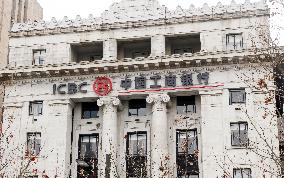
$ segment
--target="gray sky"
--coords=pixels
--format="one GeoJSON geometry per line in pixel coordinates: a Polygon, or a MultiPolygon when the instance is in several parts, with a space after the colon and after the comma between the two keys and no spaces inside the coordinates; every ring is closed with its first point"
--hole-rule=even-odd
{"type": "MultiPolygon", "coordinates": [[[[89,14],[93,14],[95,16],[99,16],[105,10],[109,9],[110,5],[115,2],[119,2],[121,0],[38,0],[44,10],[44,20],[49,21],[53,16],[58,20],[63,18],[64,16],[68,16],[68,18],[73,19],[78,15],[84,18],[88,17],[89,14]]],[[[210,5],[216,5],[219,1],[225,4],[229,4],[232,0],[158,0],[162,5],[166,5],[169,9],[173,10],[179,5],[184,8],[188,8],[192,3],[196,6],[201,6],[205,3],[208,3],[210,5]]],[[[273,37],[281,37],[280,41],[280,45],[284,45],[284,30],[278,30],[275,26],[284,28],[284,22],[279,16],[278,18],[274,18],[277,23],[272,23],[272,27],[273,37]]],[[[242,3],[246,0],[234,0],[238,3],[242,3]]],[[[250,0],[253,1],[259,1],[257,0],[250,0]]],[[[281,17],[284,19],[284,16],[281,17]]]]}

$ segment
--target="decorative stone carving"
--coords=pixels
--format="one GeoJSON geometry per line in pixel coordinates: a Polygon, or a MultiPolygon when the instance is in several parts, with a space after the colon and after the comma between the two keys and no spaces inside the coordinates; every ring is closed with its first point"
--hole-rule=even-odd
{"type": "Polygon", "coordinates": [[[120,104],[120,100],[116,97],[102,97],[104,98],[99,98],[97,101],[97,105],[99,106],[108,105],[113,104],[111,105],[118,106],[120,104]]]}
{"type": "Polygon", "coordinates": [[[162,93],[164,94],[150,94],[146,99],[147,102],[151,104],[152,102],[153,106],[152,108],[153,112],[156,111],[161,111],[165,109],[164,104],[170,101],[170,96],[168,94],[162,93]]]}
{"type": "Polygon", "coordinates": [[[224,17],[227,17],[226,13],[231,14],[231,16],[238,16],[237,12],[242,12],[238,14],[245,16],[253,11],[256,14],[269,12],[268,7],[265,0],[261,0],[258,2],[253,3],[248,0],[246,0],[244,4],[236,4],[235,0],[232,0],[231,5],[223,5],[219,2],[217,6],[209,7],[208,4],[204,4],[203,7],[197,8],[191,5],[188,9],[183,9],[179,6],[173,11],[169,11],[166,7],[159,4],[157,0],[121,0],[121,2],[113,4],[109,9],[102,13],[101,17],[97,18],[90,16],[86,19],[82,19],[78,15],[75,20],[70,20],[66,17],[63,18],[63,20],[58,22],[55,18],[52,18],[50,22],[41,21],[37,21],[24,23],[15,23],[12,27],[10,31],[14,33],[26,31],[39,31],[45,29],[53,30],[56,28],[63,29],[67,28],[72,27],[76,29],[87,26],[93,26],[93,30],[100,29],[102,24],[116,24],[118,28],[123,28],[123,23],[136,22],[142,21],[146,27],[147,23],[143,21],[165,19],[188,17],[193,17],[197,20],[205,20],[202,16],[206,15],[212,18],[216,15],[224,15],[224,17]]]}

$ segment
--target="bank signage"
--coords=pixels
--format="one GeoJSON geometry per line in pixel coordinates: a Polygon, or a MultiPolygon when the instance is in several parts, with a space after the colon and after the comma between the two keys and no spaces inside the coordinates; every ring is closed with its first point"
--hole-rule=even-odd
{"type": "MultiPolygon", "coordinates": [[[[208,71],[203,73],[199,73],[194,75],[191,73],[184,73],[180,75],[176,75],[172,74],[163,76],[159,75],[145,76],[136,76],[133,78],[126,77],[120,80],[120,90],[129,91],[141,91],[150,89],[151,90],[167,88],[167,89],[176,88],[179,83],[183,87],[190,87],[196,85],[202,85],[207,86],[209,79],[209,75],[208,71]],[[194,83],[195,80],[199,83],[194,83]]],[[[54,84],[53,87],[53,94],[63,94],[61,95],[67,94],[88,93],[87,86],[92,85],[93,92],[94,92],[99,96],[105,96],[109,94],[113,89],[113,82],[111,78],[107,77],[97,77],[93,83],[84,82],[78,83],[54,84]]]]}

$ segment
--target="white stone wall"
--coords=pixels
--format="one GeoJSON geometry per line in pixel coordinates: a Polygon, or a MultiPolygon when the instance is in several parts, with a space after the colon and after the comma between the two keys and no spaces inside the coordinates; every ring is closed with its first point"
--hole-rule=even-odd
{"type": "Polygon", "coordinates": [[[119,40],[145,38],[151,38],[151,46],[152,56],[160,56],[165,55],[165,41],[163,37],[168,36],[200,33],[201,49],[203,51],[213,52],[218,51],[227,51],[226,44],[226,34],[231,33],[243,33],[244,43],[244,49],[249,49],[255,44],[260,48],[266,45],[260,42],[260,41],[265,39],[259,36],[259,34],[267,34],[265,25],[257,29],[255,28],[263,24],[268,24],[268,17],[264,16],[259,17],[253,17],[237,19],[209,21],[170,25],[163,26],[143,27],[132,29],[119,29],[108,31],[98,31],[64,34],[59,34],[44,36],[38,36],[14,38],[10,38],[10,47],[9,64],[12,66],[28,66],[32,64],[32,51],[36,49],[46,49],[46,55],[44,64],[65,63],[72,62],[70,44],[85,42],[100,41],[104,41],[104,60],[110,60],[117,59],[117,45],[116,41],[119,40]]]}
{"type": "MultiPolygon", "coordinates": [[[[267,150],[270,145],[278,156],[278,147],[276,117],[270,114],[264,119],[264,107],[267,107],[269,111],[274,112],[274,102],[265,102],[265,93],[254,88],[262,77],[270,72],[263,68],[244,65],[230,65],[221,67],[198,67],[186,69],[171,69],[163,71],[149,71],[141,72],[150,76],[157,72],[162,76],[171,71],[177,74],[181,71],[192,73],[208,71],[210,73],[209,86],[219,83],[224,85],[211,88],[185,90],[166,92],[171,97],[169,103],[163,103],[168,107],[165,111],[167,124],[165,125],[167,133],[161,141],[166,145],[170,157],[169,164],[170,177],[175,177],[176,173],[175,159],[176,151],[176,129],[198,128],[198,138],[200,178],[215,177],[221,177],[225,171],[219,165],[223,165],[230,175],[235,167],[252,168],[252,178],[262,177],[264,169],[276,172],[276,164],[271,160],[262,160],[254,152],[267,150]],[[231,146],[230,122],[247,121],[249,125],[249,140],[260,144],[251,144],[248,149],[236,149],[231,146]],[[196,95],[197,113],[184,120],[176,115],[176,102],[175,97],[182,94],[189,95],[196,95]],[[247,96],[245,105],[229,105],[229,93],[227,89],[245,87],[247,96]],[[259,134],[255,128],[261,127],[263,134],[259,134]],[[263,136],[269,144],[264,144],[263,136]],[[250,117],[245,114],[245,108],[248,113],[250,117]],[[247,84],[245,79],[249,79],[247,84]],[[253,81],[250,77],[254,77],[253,81]]],[[[102,106],[99,119],[85,121],[81,119],[81,101],[96,101],[99,97],[93,92],[91,84],[85,88],[89,91],[84,94],[65,95],[53,94],[52,87],[54,83],[80,82],[85,81],[92,83],[98,75],[91,76],[84,76],[28,80],[16,81],[6,87],[5,98],[4,122],[9,121],[8,115],[15,116],[15,124],[11,127],[16,131],[15,144],[25,145],[26,132],[42,132],[43,149],[35,164],[30,167],[31,170],[36,168],[40,176],[43,171],[50,177],[58,176],[64,178],[68,176],[70,169],[72,173],[72,177],[76,177],[76,160],[78,156],[78,140],[79,134],[100,133],[100,142],[106,142],[102,139],[104,131],[104,117],[102,106]],[[35,119],[28,115],[29,101],[43,100],[43,115],[35,119]],[[74,108],[73,143],[71,141],[72,110],[74,108]],[[15,112],[9,112],[11,107],[17,108],[15,112]],[[70,163],[70,153],[72,149],[72,163],[70,163]],[[93,122],[88,124],[85,122],[93,122]]],[[[150,154],[153,147],[151,137],[153,131],[152,124],[154,110],[152,108],[153,104],[147,103],[149,114],[138,121],[128,117],[128,98],[145,98],[150,95],[155,95],[161,92],[142,92],[124,93],[124,89],[120,89],[120,81],[125,73],[106,75],[113,80],[113,90],[109,96],[118,97],[122,104],[117,108],[117,141],[116,139],[118,156],[117,161],[120,176],[125,178],[125,167],[126,133],[130,131],[147,131],[148,143],[148,164],[149,176],[151,171],[150,163],[153,158],[150,154]]],[[[103,159],[103,150],[99,149],[99,159],[103,159]]],[[[139,72],[134,73],[127,73],[130,77],[138,76],[139,72]]],[[[103,164],[99,164],[100,174],[104,171],[103,164]]],[[[273,90],[273,83],[268,81],[268,87],[273,90]]],[[[147,88],[153,83],[148,82],[147,88]]],[[[182,86],[179,81],[176,86],[182,86]]],[[[195,87],[197,82],[194,77],[195,87]]],[[[164,125],[160,125],[157,131],[164,125]]],[[[267,171],[266,176],[271,175],[267,171]]]]}

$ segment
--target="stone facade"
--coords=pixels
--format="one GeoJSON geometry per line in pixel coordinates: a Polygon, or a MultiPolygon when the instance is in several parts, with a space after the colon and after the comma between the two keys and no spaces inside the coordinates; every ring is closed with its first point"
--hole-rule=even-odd
{"type": "Polygon", "coordinates": [[[278,133],[276,116],[270,115],[269,120],[263,118],[267,110],[275,110],[273,99],[267,102],[265,98],[273,93],[275,86],[271,79],[272,69],[264,58],[260,58],[261,64],[256,62],[255,58],[263,53],[257,52],[251,47],[265,48],[259,35],[268,35],[269,20],[269,11],[264,2],[239,4],[232,3],[229,7],[219,3],[216,7],[204,6],[200,8],[183,9],[179,7],[172,12],[154,0],[124,0],[112,6],[98,18],[81,19],[69,20],[65,17],[61,22],[54,19],[49,22],[40,21],[14,24],[11,31],[9,65],[0,72],[1,79],[5,84],[4,113],[4,127],[14,135],[5,157],[7,160],[17,158],[23,161],[15,161],[15,166],[7,167],[5,173],[7,177],[16,174],[21,163],[32,159],[25,176],[72,177],[133,177],[170,178],[179,177],[202,178],[231,176],[236,178],[242,174],[244,178],[248,173],[253,178],[274,176],[279,170],[276,162],[270,157],[262,157],[261,154],[279,156],[279,142],[276,136],[278,133]],[[235,143],[235,124],[240,135],[237,140],[245,139],[249,144],[235,143]],[[263,78],[266,84],[266,90],[258,87],[258,83],[263,78]],[[259,128],[265,135],[259,134],[259,128]]]}

